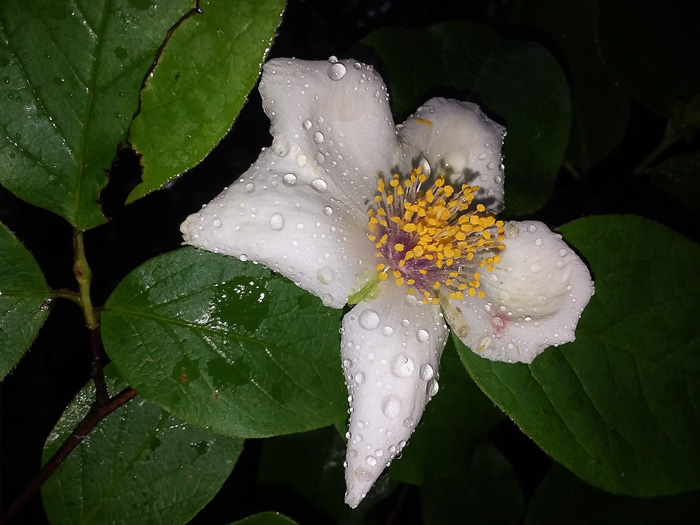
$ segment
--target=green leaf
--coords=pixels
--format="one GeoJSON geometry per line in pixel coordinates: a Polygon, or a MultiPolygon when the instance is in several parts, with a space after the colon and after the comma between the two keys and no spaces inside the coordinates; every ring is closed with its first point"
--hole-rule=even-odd
{"type": "MultiPolygon", "coordinates": [[[[673,198],[694,212],[700,213],[700,154],[689,154],[670,158],[651,169],[651,182],[659,191],[673,198]]],[[[667,201],[664,206],[671,208],[675,206],[667,201]]]]}
{"type": "Polygon", "coordinates": [[[234,525],[296,525],[296,522],[278,513],[272,512],[264,512],[246,518],[242,520],[235,522],[234,525]]]}
{"type": "Polygon", "coordinates": [[[679,493],[700,488],[700,422],[697,408],[700,404],[700,342],[695,321],[700,315],[698,300],[700,296],[700,247],[666,228],[643,218],[628,216],[582,218],[560,229],[565,239],[584,255],[595,279],[596,292],[578,324],[576,342],[546,351],[530,365],[487,362],[457,342],[462,360],[477,384],[544,450],[586,482],[611,492],[646,497],[679,493]]]}
{"type": "MultiPolygon", "coordinates": [[[[44,507],[52,524],[124,523],[135,524],[165,524],[186,523],[216,494],[231,472],[242,449],[243,440],[213,434],[178,420],[153,403],[137,396],[104,419],[93,429],[44,484],[42,488],[44,507]]],[[[43,456],[44,463],[48,460],[87,413],[95,396],[94,386],[90,383],[81,390],[68,407],[47,440],[43,456]]],[[[111,395],[127,386],[110,365],[105,370],[111,395]]]]}
{"type": "Polygon", "coordinates": [[[568,86],[563,71],[548,51],[535,43],[504,38],[485,26],[467,22],[451,22],[420,29],[382,29],[371,34],[362,41],[376,52],[383,62],[387,72],[386,78],[394,110],[400,114],[405,114],[434,94],[477,101],[489,115],[508,129],[504,148],[506,171],[506,211],[511,215],[521,215],[533,212],[545,204],[551,194],[567,143],[571,121],[571,105],[568,86]]]}
{"type": "Polygon", "coordinates": [[[202,13],[187,19],[173,34],[162,54],[152,76],[148,78],[141,95],[141,106],[129,133],[129,140],[142,155],[141,162],[144,168],[143,182],[133,190],[127,201],[133,201],[159,188],[199,163],[228,131],[243,105],[259,74],[262,63],[281,19],[285,0],[203,0],[198,3],[202,13]]]}
{"type": "Polygon", "coordinates": [[[418,485],[437,479],[454,477],[467,470],[472,461],[472,457],[476,448],[504,417],[502,412],[483,394],[465,371],[453,346],[450,341],[441,358],[439,380],[440,390],[427,406],[421,422],[402,453],[402,457],[392,462],[389,472],[392,479],[418,485]]]}
{"type": "Polygon", "coordinates": [[[528,525],[559,525],[563,523],[573,523],[587,524],[594,523],[633,523],[637,525],[683,525],[700,522],[700,492],[679,495],[645,499],[612,495],[584,484],[564,469],[553,467],[546,476],[530,502],[525,521],[528,525]]]}
{"type": "Polygon", "coordinates": [[[32,342],[48,314],[48,301],[50,294],[39,267],[29,251],[22,245],[4,225],[0,222],[0,380],[4,378],[20,359],[32,342]]]}
{"type": "Polygon", "coordinates": [[[597,40],[600,54],[612,77],[630,93],[660,115],[668,117],[672,115],[677,104],[689,100],[700,91],[700,62],[697,51],[697,29],[700,24],[700,10],[696,4],[681,0],[669,0],[660,5],[652,0],[641,0],[631,4],[624,0],[598,0],[597,40]]]}
{"type": "Polygon", "coordinates": [[[389,496],[397,485],[386,476],[381,477],[357,509],[352,509],[344,503],[345,485],[344,470],[345,452],[345,444],[333,426],[321,429],[301,434],[271,438],[264,442],[258,471],[258,481],[262,484],[273,484],[277,487],[284,487],[284,492],[277,488],[274,492],[285,494],[289,509],[299,508],[300,500],[317,510],[318,514],[307,518],[309,522],[331,522],[346,525],[371,523],[369,511],[379,502],[389,496]],[[314,480],[310,483],[306,483],[302,480],[314,480]]]}
{"type": "Polygon", "coordinates": [[[421,502],[423,519],[426,525],[449,525],[457,523],[496,523],[505,525],[510,524],[516,525],[520,522],[524,507],[524,500],[519,482],[509,462],[493,445],[486,441],[477,448],[470,465],[461,475],[434,481],[421,488],[421,502]]]}
{"type": "Polygon", "coordinates": [[[0,182],[19,197],[33,204],[55,212],[82,231],[105,222],[97,200],[118,145],[124,138],[130,122],[138,107],[138,91],[169,28],[194,5],[191,0],[165,0],[157,4],[149,0],[3,0],[0,4],[0,98],[3,108],[0,117],[0,182]]]}
{"type": "Polygon", "coordinates": [[[596,24],[597,6],[589,0],[572,0],[565,2],[553,0],[519,0],[511,16],[510,23],[535,29],[544,32],[548,41],[553,42],[562,53],[570,82],[573,110],[573,118],[569,143],[566,155],[568,161],[586,171],[608,156],[619,144],[626,132],[629,118],[629,98],[611,79],[601,59],[596,41],[596,24]]]}
{"type": "Polygon", "coordinates": [[[130,274],[111,295],[102,316],[102,332],[105,349],[124,377],[143,395],[186,421],[224,434],[248,437],[260,437],[308,430],[330,424],[346,416],[346,394],[342,379],[339,352],[340,311],[323,307],[320,300],[297,287],[291,282],[261,266],[216,254],[185,248],[150,260],[130,274]]]}

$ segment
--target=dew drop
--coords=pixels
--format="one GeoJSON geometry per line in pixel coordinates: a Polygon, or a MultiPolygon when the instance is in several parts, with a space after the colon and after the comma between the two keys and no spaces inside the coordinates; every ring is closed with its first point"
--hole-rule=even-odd
{"type": "Polygon", "coordinates": [[[365,375],[363,372],[359,372],[355,375],[354,379],[356,383],[361,384],[365,381],[365,375]]]}
{"type": "Polygon", "coordinates": [[[251,182],[246,184],[245,189],[248,193],[250,193],[254,192],[255,188],[255,184],[251,182]]]}
{"type": "Polygon", "coordinates": [[[344,359],[343,362],[343,366],[344,368],[348,368],[352,366],[352,361],[349,359],[344,359]]]}
{"type": "Polygon", "coordinates": [[[560,249],[558,253],[559,256],[561,257],[565,257],[568,253],[569,252],[565,249],[560,249]]]}
{"type": "Polygon", "coordinates": [[[532,263],[530,266],[530,271],[533,273],[537,273],[541,271],[541,267],[540,264],[536,263],[532,263]]]}
{"type": "Polygon", "coordinates": [[[359,467],[355,469],[354,474],[357,479],[362,482],[367,482],[371,480],[372,476],[370,472],[362,467],[359,467]]]}
{"type": "Polygon", "coordinates": [[[537,227],[534,225],[530,224],[527,228],[528,232],[530,233],[534,233],[537,231],[537,227]]]}
{"type": "Polygon", "coordinates": [[[219,219],[215,219],[213,222],[213,226],[216,228],[220,228],[222,225],[222,221],[219,219]]]}
{"type": "Polygon", "coordinates": [[[312,126],[312,122],[309,120],[307,119],[303,121],[302,126],[305,130],[309,130],[312,126]]]}
{"type": "Polygon", "coordinates": [[[392,335],[393,333],[393,328],[389,326],[385,326],[382,330],[383,335],[387,336],[387,337],[392,335]]]}
{"type": "Polygon", "coordinates": [[[416,332],[416,336],[417,340],[421,343],[427,343],[430,338],[430,334],[425,330],[421,329],[416,332]]]}
{"type": "Polygon", "coordinates": [[[289,186],[293,186],[296,185],[297,179],[296,175],[292,173],[286,173],[283,177],[283,183],[289,186]]]}
{"type": "Polygon", "coordinates": [[[325,139],[323,133],[319,132],[315,132],[313,135],[313,139],[314,143],[319,144],[323,143],[325,139]]]}
{"type": "Polygon", "coordinates": [[[383,412],[385,416],[393,419],[399,416],[401,409],[401,401],[398,396],[394,395],[388,395],[383,399],[381,407],[383,412]]]}
{"type": "Polygon", "coordinates": [[[380,322],[379,315],[375,311],[370,309],[366,309],[360,314],[359,318],[359,322],[360,326],[366,330],[371,330],[375,329],[379,326],[380,322]]]}
{"type": "Polygon", "coordinates": [[[332,295],[328,294],[325,294],[322,298],[322,302],[324,306],[329,306],[333,303],[334,299],[332,295]]]}
{"type": "Polygon", "coordinates": [[[325,216],[331,216],[333,213],[333,209],[331,208],[333,207],[327,206],[323,208],[323,212],[325,216]]]}
{"type": "Polygon", "coordinates": [[[371,455],[366,457],[366,461],[369,466],[375,466],[377,463],[377,458],[371,455]]]}
{"type": "Polygon", "coordinates": [[[287,155],[290,151],[291,145],[289,141],[285,139],[279,139],[274,141],[271,147],[274,154],[279,157],[283,157],[287,155]]]}
{"type": "Polygon", "coordinates": [[[427,381],[433,378],[434,374],[434,370],[432,366],[430,364],[426,363],[421,366],[420,373],[420,378],[423,380],[427,381]]]}
{"type": "Polygon", "coordinates": [[[543,240],[541,238],[537,238],[535,241],[535,245],[537,246],[541,246],[543,244],[543,240]]]}
{"type": "Polygon", "coordinates": [[[323,284],[327,285],[332,282],[334,278],[334,274],[333,270],[329,267],[321,267],[317,272],[317,279],[323,284]]]}
{"type": "Polygon", "coordinates": [[[244,262],[248,261],[249,259],[248,255],[244,254],[241,254],[239,257],[240,260],[244,262]]]}
{"type": "Polygon", "coordinates": [[[486,167],[487,167],[488,170],[492,170],[495,169],[496,166],[494,162],[489,162],[486,167]]]}
{"type": "Polygon", "coordinates": [[[270,221],[270,225],[271,229],[275,231],[279,231],[283,229],[285,225],[285,221],[283,216],[280,213],[276,213],[271,216],[270,221]]]}
{"type": "Polygon", "coordinates": [[[427,389],[427,394],[430,398],[434,396],[438,393],[439,387],[438,383],[436,379],[432,379],[428,384],[427,389]]]}
{"type": "Polygon", "coordinates": [[[344,77],[346,73],[346,67],[341,63],[337,62],[330,66],[328,73],[329,78],[334,81],[338,81],[344,77]]]}
{"type": "Polygon", "coordinates": [[[320,193],[326,192],[327,188],[327,184],[323,179],[319,178],[314,180],[311,183],[312,188],[316,191],[320,193]]]}
{"type": "Polygon", "coordinates": [[[403,378],[408,377],[413,373],[415,366],[414,361],[408,356],[404,354],[398,354],[393,358],[391,366],[391,370],[393,375],[397,377],[403,378]]]}
{"type": "Polygon", "coordinates": [[[401,325],[404,327],[406,327],[410,326],[410,321],[408,319],[404,319],[401,321],[401,325]]]}
{"type": "Polygon", "coordinates": [[[563,268],[565,264],[564,261],[560,260],[559,259],[556,263],[557,268],[563,268]]]}

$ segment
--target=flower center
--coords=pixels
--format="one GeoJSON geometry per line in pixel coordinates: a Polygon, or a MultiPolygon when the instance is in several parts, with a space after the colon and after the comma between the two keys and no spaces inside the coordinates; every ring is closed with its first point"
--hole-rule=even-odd
{"type": "Polygon", "coordinates": [[[438,304],[437,290],[445,289],[451,299],[464,299],[464,294],[484,296],[480,288],[481,269],[492,271],[493,265],[499,262],[505,236],[503,221],[498,221],[481,203],[470,209],[477,186],[462,185],[460,192],[446,184],[443,175],[438,176],[429,188],[426,176],[420,167],[411,171],[410,176],[404,179],[396,173],[387,184],[381,177],[377,182],[377,194],[367,213],[369,217],[369,237],[377,249],[376,256],[384,260],[377,267],[379,280],[385,280],[392,277],[397,285],[407,285],[409,294],[417,295],[426,303],[438,304]]]}

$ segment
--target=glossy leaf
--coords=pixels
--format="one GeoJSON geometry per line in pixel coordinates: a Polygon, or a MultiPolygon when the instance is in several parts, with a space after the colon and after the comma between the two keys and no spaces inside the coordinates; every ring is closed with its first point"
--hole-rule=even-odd
{"type": "MultiPolygon", "coordinates": [[[[528,27],[544,33],[543,43],[555,43],[555,52],[562,53],[571,88],[573,118],[566,160],[585,171],[591,168],[610,154],[619,143],[627,130],[629,115],[629,98],[618,85],[614,83],[601,59],[596,42],[596,22],[597,8],[595,3],[588,0],[572,0],[565,2],[553,0],[519,0],[510,19],[511,24],[528,27]]],[[[537,32],[532,36],[541,36],[537,32]]]]}
{"type": "MultiPolygon", "coordinates": [[[[59,467],[42,487],[44,507],[52,525],[100,523],[165,524],[186,523],[216,494],[232,470],[242,449],[243,440],[214,434],[181,422],[153,403],[137,396],[100,422],[59,467]]],[[[78,394],[66,410],[47,440],[43,457],[46,462],[87,413],[94,398],[94,387],[90,382],[78,394]]],[[[112,367],[107,367],[106,373],[111,394],[115,394],[127,386],[112,367]]]]}
{"type": "Polygon", "coordinates": [[[160,187],[199,163],[228,131],[256,81],[263,61],[280,20],[285,0],[204,0],[198,3],[201,12],[185,20],[172,35],[142,93],[140,111],[134,120],[128,138],[142,157],[143,181],[131,194],[128,200],[132,201],[160,187]]]}
{"type": "Polygon", "coordinates": [[[111,296],[102,315],[102,332],[105,349],[122,374],[142,395],[166,408],[185,421],[229,435],[260,437],[307,430],[327,425],[344,418],[346,413],[346,393],[343,385],[339,354],[339,311],[323,307],[321,301],[266,268],[221,255],[186,248],[149,260],[124,279],[111,296]]]}
{"type": "Polygon", "coordinates": [[[106,172],[138,106],[138,91],[169,28],[192,7],[193,2],[186,0],[166,0],[157,4],[149,0],[3,0],[0,4],[0,97],[3,109],[0,115],[0,182],[19,197],[33,204],[54,211],[82,231],[105,222],[97,201],[101,189],[107,181],[106,172]]]}
{"type": "MultiPolygon", "coordinates": [[[[382,476],[356,509],[352,509],[344,503],[345,483],[344,475],[345,443],[333,426],[305,433],[277,437],[264,441],[258,472],[258,483],[276,486],[276,492],[286,497],[279,498],[286,502],[290,511],[298,507],[301,499],[319,514],[306,518],[310,522],[333,522],[348,525],[369,523],[373,521],[370,510],[393,492],[397,485],[386,476],[382,476]]],[[[277,502],[278,508],[286,509],[277,502]]]]}
{"type": "Polygon", "coordinates": [[[582,218],[560,229],[565,239],[585,256],[594,277],[596,291],[579,324],[575,342],[545,351],[530,365],[487,362],[457,342],[462,360],[476,382],[545,451],[590,484],[614,493],[648,497],[678,493],[700,488],[700,423],[697,408],[700,404],[700,342],[694,320],[700,315],[699,298],[700,246],[649,220],[628,216],[582,218]]]}
{"type": "Polygon", "coordinates": [[[486,440],[476,450],[470,465],[458,476],[433,481],[421,488],[421,503],[423,519],[426,525],[449,525],[457,523],[496,523],[505,525],[510,524],[516,525],[520,522],[524,507],[524,500],[520,485],[513,468],[504,456],[486,440]]]}
{"type": "Polygon", "coordinates": [[[558,525],[562,523],[633,523],[637,525],[683,525],[700,522],[700,492],[654,498],[635,498],[613,495],[587,485],[560,467],[554,467],[546,476],[535,493],[530,503],[525,520],[526,525],[558,525]]]}
{"type": "Polygon", "coordinates": [[[504,418],[503,414],[479,389],[466,372],[460,362],[451,340],[441,358],[439,373],[439,390],[427,406],[423,417],[415,432],[402,452],[402,457],[392,462],[389,475],[395,480],[418,485],[437,479],[454,477],[467,470],[472,461],[472,457],[477,446],[495,427],[504,418]]]}
{"type": "Polygon", "coordinates": [[[236,522],[232,525],[296,525],[296,522],[276,512],[264,512],[246,518],[236,522]]]}
{"type": "Polygon", "coordinates": [[[602,0],[597,2],[598,19],[597,28],[599,52],[611,76],[632,95],[662,116],[671,116],[678,105],[690,99],[700,91],[700,62],[697,51],[697,28],[700,24],[700,9],[696,3],[689,3],[684,0],[669,0],[660,5],[652,0],[637,1],[632,4],[624,0],[602,0]]]}
{"type": "Polygon", "coordinates": [[[563,71],[549,52],[535,43],[504,38],[485,26],[466,22],[452,22],[421,29],[383,29],[370,34],[363,42],[378,54],[386,69],[385,79],[392,97],[392,108],[398,113],[404,115],[432,96],[440,95],[479,103],[490,117],[506,127],[508,132],[504,148],[506,171],[506,210],[511,216],[534,212],[548,201],[565,150],[571,122],[571,105],[568,86],[563,71]]]}
{"type": "Polygon", "coordinates": [[[0,380],[5,377],[20,359],[31,344],[47,316],[50,293],[44,280],[41,270],[31,254],[13,235],[4,225],[0,223],[0,380]]]}

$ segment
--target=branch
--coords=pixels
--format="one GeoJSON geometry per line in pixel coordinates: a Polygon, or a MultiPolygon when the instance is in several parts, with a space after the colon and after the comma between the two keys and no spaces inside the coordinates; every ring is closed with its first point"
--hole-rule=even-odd
{"type": "Polygon", "coordinates": [[[134,397],[137,393],[133,388],[128,387],[102,405],[95,402],[81,422],[68,437],[52,457],[46,463],[39,472],[2,515],[0,522],[5,523],[15,515],[39,489],[44,482],[59,466],[97,424],[111,413],[134,397]]]}

